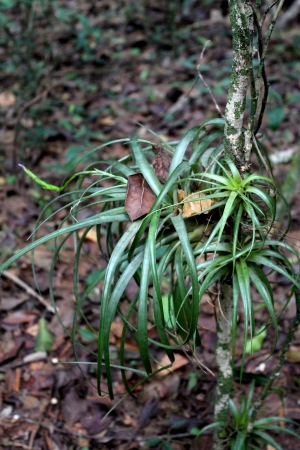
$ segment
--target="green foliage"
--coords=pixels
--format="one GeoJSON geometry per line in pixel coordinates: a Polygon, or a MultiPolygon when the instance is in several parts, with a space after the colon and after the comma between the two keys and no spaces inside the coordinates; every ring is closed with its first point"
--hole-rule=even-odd
{"type": "MultiPolygon", "coordinates": [[[[247,347],[247,339],[255,335],[255,317],[250,289],[256,289],[267,312],[277,340],[278,331],[277,318],[281,311],[274,307],[275,301],[269,274],[278,273],[288,281],[290,290],[282,310],[286,308],[295,288],[299,289],[298,276],[286,255],[291,254],[298,258],[297,252],[288,244],[267,237],[275,217],[275,187],[272,179],[253,173],[242,177],[232,161],[222,157],[223,147],[218,142],[223,135],[223,119],[213,119],[188,131],[176,145],[165,144],[172,154],[169,174],[164,185],[160,183],[149,161],[153,155],[151,142],[134,139],[122,141],[131,145],[131,153],[120,161],[107,161],[92,165],[70,178],[61,188],[53,187],[60,192],[77,178],[76,187],[60,197],[68,202],[65,207],[70,210],[57,231],[36,240],[1,266],[2,271],[23,254],[54,238],[56,247],[50,271],[50,291],[53,298],[52,281],[55,263],[64,244],[72,234],[76,240],[74,259],[74,288],[76,307],[72,330],[65,330],[73,340],[75,356],[77,345],[82,345],[76,328],[80,314],[86,322],[90,341],[98,334],[98,390],[101,395],[101,382],[103,375],[107,383],[109,395],[113,398],[112,363],[109,341],[111,327],[117,313],[123,321],[123,333],[120,347],[119,362],[125,387],[131,392],[126,380],[126,372],[132,370],[126,363],[125,339],[128,334],[136,341],[146,373],[151,376],[156,372],[151,350],[155,345],[164,350],[172,363],[174,350],[187,345],[192,353],[201,346],[198,324],[199,307],[204,294],[225,277],[232,280],[233,290],[232,345],[234,360],[238,325],[238,304],[241,299],[244,315],[244,353],[247,347]],[[128,176],[141,172],[157,197],[149,212],[143,219],[131,222],[124,207],[126,196],[128,176]],[[86,234],[95,226],[97,231],[99,250],[107,261],[107,267],[94,273],[81,293],[78,286],[80,259],[86,234]],[[85,299],[99,284],[103,284],[101,296],[99,329],[94,329],[88,322],[82,311],[85,299]],[[185,205],[202,199],[199,192],[211,203],[196,214],[184,219],[181,213],[185,205]],[[129,300],[126,307],[126,287],[132,278],[140,286],[134,298],[129,300]],[[97,213],[81,220],[78,214],[87,208],[91,211],[96,209],[97,213]],[[156,328],[157,339],[150,338],[148,334],[149,323],[156,328]],[[88,188],[82,188],[86,176],[96,179],[88,188]],[[178,189],[184,190],[186,197],[179,201],[178,189]],[[217,131],[207,132],[207,126],[217,126],[217,131]],[[164,292],[160,289],[164,280],[164,292]],[[79,229],[84,232],[77,236],[79,229]]],[[[47,189],[54,188],[25,169],[30,177],[47,189]]]]}
{"type": "Polygon", "coordinates": [[[66,7],[61,6],[62,2],[55,0],[48,2],[41,0],[1,0],[0,5],[0,22],[1,28],[0,43],[5,52],[5,56],[0,63],[0,67],[3,74],[12,83],[10,87],[16,98],[16,105],[13,112],[17,119],[16,135],[17,147],[20,151],[19,158],[25,159],[22,151],[27,148],[33,149],[40,148],[49,138],[63,132],[74,142],[80,142],[81,147],[93,139],[102,140],[102,133],[94,133],[86,123],[92,120],[93,111],[88,115],[87,111],[68,111],[68,101],[64,101],[61,95],[52,97],[52,89],[57,84],[63,87],[68,86],[70,80],[74,79],[73,86],[79,88],[88,95],[92,89],[97,90],[98,86],[94,84],[88,79],[83,78],[76,67],[78,58],[82,64],[92,64],[98,66],[103,64],[99,51],[99,46],[103,44],[102,25],[94,26],[92,14],[85,15],[80,12],[80,8],[66,3],[66,7]],[[59,108],[64,112],[64,119],[57,120],[49,126],[49,115],[59,108]],[[61,39],[67,41],[68,51],[57,51],[61,46],[61,39]],[[65,70],[63,65],[69,66],[69,58],[72,63],[72,68],[65,70]],[[55,75],[62,69],[65,73],[63,77],[55,75]]]}
{"type": "Polygon", "coordinates": [[[43,317],[39,319],[38,326],[38,332],[35,339],[35,348],[34,346],[35,351],[46,351],[46,352],[51,350],[53,343],[53,339],[50,332],[49,332],[46,321],[43,317]]]}
{"type": "Polygon", "coordinates": [[[264,341],[267,335],[267,333],[265,327],[262,327],[252,338],[252,339],[247,340],[245,350],[245,352],[251,354],[261,349],[264,341]]]}
{"type": "MultiPolygon", "coordinates": [[[[201,347],[201,338],[198,323],[200,305],[205,293],[212,291],[225,281],[233,286],[232,343],[232,366],[237,345],[240,305],[243,311],[242,370],[246,353],[260,348],[269,324],[273,327],[275,336],[274,349],[278,338],[278,318],[287,306],[295,291],[300,289],[299,276],[291,261],[299,261],[299,255],[290,245],[269,235],[276,217],[276,187],[273,180],[263,175],[245,173],[247,167],[239,168],[224,155],[223,136],[224,119],[213,119],[189,130],[177,144],[163,143],[172,158],[167,179],[162,183],[151,164],[154,143],[134,138],[109,142],[107,146],[122,142],[131,146],[131,154],[119,161],[99,161],[94,157],[103,145],[83,157],[88,166],[71,177],[59,187],[49,184],[21,165],[27,175],[44,189],[59,192],[59,209],[54,213],[55,200],[45,207],[36,228],[64,210],[69,211],[57,230],[38,239],[34,231],[32,243],[0,266],[2,272],[24,254],[54,239],[54,254],[50,270],[50,295],[55,306],[53,283],[56,261],[69,238],[74,237],[74,256],[73,279],[76,307],[71,329],[63,328],[72,340],[76,359],[79,346],[86,348],[90,354],[89,364],[96,364],[98,392],[103,395],[103,379],[109,394],[113,398],[113,370],[119,369],[127,392],[133,395],[134,389],[161,370],[153,355],[154,346],[167,353],[171,365],[174,360],[174,351],[183,348],[195,356],[201,347]],[[141,173],[156,197],[148,213],[141,219],[131,222],[124,205],[128,195],[128,176],[141,173]],[[86,236],[95,226],[99,251],[106,261],[106,267],[97,269],[81,285],[79,271],[86,236]],[[97,288],[101,293],[99,300],[100,318],[98,326],[92,325],[84,313],[84,302],[97,288]],[[269,320],[257,335],[252,293],[255,288],[269,320]],[[289,286],[284,305],[277,305],[271,280],[278,275],[284,278],[289,286]],[[110,349],[111,328],[117,314],[124,325],[118,355],[110,349]],[[125,344],[128,336],[137,343],[144,370],[137,370],[128,355],[125,344]],[[126,288],[133,279],[138,287],[133,297],[127,298],[126,288]],[[138,379],[135,386],[129,385],[126,374],[131,371],[138,379]],[[88,346],[96,340],[99,344],[96,355],[88,346]],[[70,192],[61,193],[76,182],[70,192]],[[79,318],[84,324],[78,326],[79,318]]],[[[106,40],[101,26],[95,27],[88,17],[72,8],[62,7],[55,2],[55,15],[51,15],[42,0],[37,11],[33,1],[1,0],[0,5],[0,23],[4,31],[2,42],[11,52],[10,62],[3,68],[8,75],[20,68],[18,89],[23,93],[24,103],[32,98],[38,85],[51,73],[50,61],[61,62],[45,38],[39,44],[39,52],[48,56],[44,60],[33,51],[38,38],[34,24],[36,19],[50,17],[48,25],[60,23],[70,38],[70,45],[82,63],[104,64],[96,50],[106,40]],[[8,9],[20,6],[24,21],[20,26],[8,9]]],[[[194,429],[193,434],[199,437],[204,431],[218,429],[232,450],[250,449],[265,444],[281,449],[268,432],[283,431],[276,423],[289,420],[276,417],[254,419],[252,402],[254,390],[253,384],[247,399],[243,398],[239,407],[230,399],[230,417],[226,423],[214,422],[200,430],[194,429]]],[[[102,133],[90,133],[87,122],[98,118],[98,110],[87,115],[85,108],[72,103],[67,107],[67,116],[59,120],[60,131],[72,135],[74,142],[103,139],[102,133]]],[[[29,117],[36,121],[34,130],[22,130],[21,120],[18,126],[26,138],[19,139],[24,147],[30,142],[38,146],[45,138],[55,134],[55,129],[43,126],[39,119],[40,112],[54,107],[46,102],[40,107],[30,106],[29,117]]],[[[269,128],[277,130],[285,117],[284,101],[276,91],[271,91],[274,101],[267,113],[269,128]]],[[[176,20],[181,5],[169,4],[167,17],[171,38],[167,46],[180,53],[182,47],[176,47],[176,20]]],[[[42,317],[39,322],[35,349],[49,351],[52,345],[52,338],[42,317]]],[[[95,92],[98,85],[84,83],[72,68],[66,77],[86,92],[95,92]]],[[[172,448],[170,443],[161,439],[152,439],[145,443],[149,447],[172,448]]],[[[194,71],[196,56],[181,59],[180,65],[194,71]]],[[[79,162],[78,147],[74,146],[68,150],[67,161],[79,162]]],[[[165,42],[164,29],[158,27],[151,37],[157,43],[165,42]]],[[[230,80],[226,77],[213,91],[222,95],[230,80]]],[[[134,99],[126,97],[123,106],[128,110],[138,109],[134,99]]],[[[110,56],[113,61],[123,55],[117,44],[110,56]]],[[[128,51],[132,58],[139,58],[142,49],[134,47],[128,51]]],[[[140,75],[141,81],[147,82],[149,71],[146,67],[140,75]]],[[[154,101],[157,94],[147,86],[149,100],[154,101]]],[[[189,39],[190,30],[180,35],[180,40],[189,39]]],[[[136,12],[128,5],[128,19],[136,12]]],[[[197,380],[190,378],[189,389],[193,388],[197,380]]],[[[173,120],[173,113],[168,113],[164,120],[173,120]]],[[[145,19],[145,30],[149,35],[149,22],[145,19]]],[[[258,142],[257,149],[263,152],[263,146],[258,142]]],[[[296,433],[286,429],[287,433],[297,437],[296,433]]],[[[147,2],[142,7],[146,12],[147,2]]]]}
{"type": "Polygon", "coordinates": [[[289,428],[277,425],[280,422],[285,422],[286,425],[296,425],[292,420],[285,418],[273,416],[256,419],[249,430],[250,419],[252,412],[252,406],[254,390],[254,383],[252,383],[250,390],[246,397],[242,396],[240,405],[238,406],[230,399],[229,403],[230,411],[230,419],[228,427],[229,431],[228,436],[230,440],[230,450],[244,450],[261,448],[261,445],[269,445],[278,450],[282,450],[281,446],[276,441],[269,433],[270,432],[287,433],[299,439],[300,436],[289,428]]]}
{"type": "Polygon", "coordinates": [[[286,433],[299,439],[300,435],[288,428],[283,426],[279,426],[278,423],[294,426],[298,424],[287,418],[279,417],[275,416],[258,418],[252,424],[252,418],[254,390],[254,382],[252,382],[250,389],[247,395],[241,397],[240,405],[237,405],[231,398],[229,401],[229,414],[227,422],[223,424],[215,422],[202,428],[194,428],[190,431],[198,438],[208,430],[216,428],[225,430],[224,435],[224,447],[233,450],[242,450],[259,449],[263,446],[269,445],[276,450],[282,450],[282,448],[273,437],[273,434],[286,433]]]}
{"type": "Polygon", "coordinates": [[[285,117],[285,113],[284,106],[282,105],[280,106],[275,107],[271,110],[267,111],[268,124],[271,129],[273,130],[277,130],[280,126],[285,117]]]}

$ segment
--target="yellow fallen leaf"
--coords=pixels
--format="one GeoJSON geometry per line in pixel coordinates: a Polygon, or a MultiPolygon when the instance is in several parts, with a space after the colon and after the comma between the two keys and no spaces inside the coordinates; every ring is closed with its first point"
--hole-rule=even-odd
{"type": "Polygon", "coordinates": [[[300,347],[298,346],[291,346],[288,351],[287,353],[287,357],[286,358],[288,362],[295,363],[299,363],[300,361],[300,347]]]}
{"type": "MultiPolygon", "coordinates": [[[[96,230],[95,228],[91,228],[93,229],[89,230],[85,237],[85,239],[95,242],[97,242],[97,235],[96,230]]],[[[78,234],[79,238],[80,237],[82,236],[84,232],[83,231],[79,231],[78,234]]]]}
{"type": "MultiPolygon", "coordinates": [[[[171,367],[163,370],[158,373],[157,376],[162,377],[164,377],[168,375],[174,371],[188,364],[189,360],[183,356],[179,354],[175,354],[175,360],[171,367]]],[[[162,359],[161,358],[160,363],[157,368],[158,369],[163,366],[166,366],[170,364],[170,361],[167,355],[164,355],[162,359]]]]}
{"type": "Polygon", "coordinates": [[[111,116],[106,116],[108,117],[103,117],[98,119],[98,124],[101,125],[110,126],[114,124],[116,119],[111,116]]]}
{"type": "Polygon", "coordinates": [[[5,92],[0,93],[0,107],[7,107],[11,106],[15,104],[16,98],[14,94],[12,92],[8,91],[3,91],[5,92]]]}
{"type": "Polygon", "coordinates": [[[206,208],[210,208],[215,202],[211,199],[206,197],[203,193],[198,191],[191,194],[187,196],[184,191],[180,189],[178,192],[178,197],[180,202],[185,200],[185,203],[183,204],[182,215],[183,218],[188,218],[194,215],[201,214],[203,211],[203,214],[209,214],[209,210],[206,208]]]}

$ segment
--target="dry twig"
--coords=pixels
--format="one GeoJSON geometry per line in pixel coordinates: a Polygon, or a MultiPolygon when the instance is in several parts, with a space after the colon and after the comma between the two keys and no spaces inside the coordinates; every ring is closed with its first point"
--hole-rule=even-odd
{"type": "Polygon", "coordinates": [[[47,311],[54,313],[54,309],[52,305],[47,302],[42,296],[37,293],[28,285],[18,277],[10,271],[7,270],[2,272],[2,275],[6,277],[8,279],[12,281],[17,285],[23,289],[31,296],[38,300],[41,304],[46,307],[47,311]]]}

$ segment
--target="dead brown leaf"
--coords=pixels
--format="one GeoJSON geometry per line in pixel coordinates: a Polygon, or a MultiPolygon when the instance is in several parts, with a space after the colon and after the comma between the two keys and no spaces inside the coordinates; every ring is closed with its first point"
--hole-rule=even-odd
{"type": "Polygon", "coordinates": [[[173,399],[177,398],[180,386],[180,376],[173,372],[168,372],[168,377],[162,377],[156,380],[152,380],[152,382],[144,388],[143,394],[143,398],[148,399],[167,399],[165,398],[173,399]]]}
{"type": "MultiPolygon", "coordinates": [[[[162,377],[164,377],[168,375],[174,371],[188,364],[189,360],[185,357],[179,354],[175,354],[175,360],[171,367],[163,370],[158,373],[157,376],[162,377]]],[[[158,369],[163,366],[166,366],[170,364],[170,361],[167,355],[164,355],[160,362],[159,366],[156,368],[158,369]]]]}
{"type": "Polygon", "coordinates": [[[201,214],[203,211],[203,214],[209,214],[209,209],[215,202],[211,199],[206,197],[202,192],[198,191],[193,193],[187,196],[184,190],[179,189],[178,192],[178,197],[180,202],[185,201],[184,205],[183,203],[182,216],[184,218],[188,218],[194,215],[201,214]]]}
{"type": "Polygon", "coordinates": [[[18,292],[18,295],[14,293],[14,297],[10,296],[6,298],[1,298],[0,301],[0,311],[9,311],[14,309],[23,303],[28,300],[28,295],[24,293],[19,294],[18,292]]]}
{"type": "Polygon", "coordinates": [[[14,325],[33,322],[37,317],[37,313],[35,311],[29,310],[21,310],[9,314],[2,320],[4,324],[10,325],[14,325]]]}
{"type": "Polygon", "coordinates": [[[298,346],[291,346],[288,351],[287,354],[287,358],[286,358],[288,362],[295,363],[299,363],[300,361],[300,347],[298,346]]]}
{"type": "MultiPolygon", "coordinates": [[[[85,235],[85,239],[93,242],[97,242],[97,233],[95,228],[93,228],[88,231],[89,232],[85,235]]],[[[78,233],[79,238],[81,238],[83,236],[84,232],[85,231],[80,230],[78,233]]]]}
{"type": "Polygon", "coordinates": [[[155,201],[156,197],[142,174],[136,174],[128,176],[128,184],[125,203],[125,208],[131,220],[133,221],[144,215],[148,213],[152,206],[155,201]]]}
{"type": "Polygon", "coordinates": [[[1,345],[0,350],[0,364],[4,363],[17,357],[19,352],[23,346],[24,344],[24,339],[20,340],[20,339],[16,342],[13,338],[10,342],[9,346],[6,351],[3,351],[3,345],[1,345]]]}
{"type": "Polygon", "coordinates": [[[8,91],[3,91],[5,92],[0,93],[0,107],[7,107],[11,106],[15,104],[16,98],[14,94],[12,92],[8,91]]]}
{"type": "Polygon", "coordinates": [[[20,391],[21,379],[22,371],[20,367],[17,367],[15,371],[14,378],[14,382],[12,386],[12,390],[16,392],[18,392],[20,391]]]}
{"type": "Polygon", "coordinates": [[[154,171],[159,180],[163,183],[165,182],[168,177],[170,165],[172,158],[171,154],[161,145],[156,145],[154,148],[154,152],[158,153],[152,163],[154,171]]]}
{"type": "Polygon", "coordinates": [[[0,177],[0,186],[2,186],[6,185],[7,182],[5,177],[1,176],[0,177]]]}
{"type": "Polygon", "coordinates": [[[110,116],[106,116],[108,117],[103,117],[98,119],[98,124],[101,125],[112,126],[115,122],[115,118],[114,118],[110,116]]]}
{"type": "Polygon", "coordinates": [[[88,405],[88,401],[84,398],[80,398],[74,390],[70,390],[66,395],[62,403],[62,407],[61,409],[63,417],[67,425],[72,426],[84,416],[87,414],[88,405]]]}

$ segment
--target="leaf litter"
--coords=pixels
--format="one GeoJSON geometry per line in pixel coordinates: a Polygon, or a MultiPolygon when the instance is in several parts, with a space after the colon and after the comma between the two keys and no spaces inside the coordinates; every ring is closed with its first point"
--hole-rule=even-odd
{"type": "MultiPolygon", "coordinates": [[[[0,98],[0,110],[5,112],[5,126],[0,130],[1,142],[5,143],[0,188],[1,209],[0,215],[2,259],[24,245],[26,237],[33,232],[40,208],[56,194],[39,191],[18,174],[18,184],[14,184],[11,158],[15,139],[19,138],[20,158],[42,179],[50,179],[55,186],[61,183],[67,160],[73,162],[76,148],[92,147],[117,136],[129,136],[136,132],[143,138],[147,137],[147,130],[136,127],[136,122],[143,123],[168,141],[180,138],[185,130],[214,115],[215,109],[208,95],[197,80],[196,58],[200,52],[199,39],[210,39],[214,42],[202,62],[221,109],[225,106],[226,92],[219,83],[220,72],[229,73],[224,50],[231,47],[229,37],[225,36],[226,23],[221,14],[216,22],[209,6],[178,15],[174,47],[172,48],[167,10],[156,0],[149,7],[149,30],[142,30],[143,16],[139,7],[127,15],[118,13],[119,4],[105,0],[92,7],[88,2],[82,2],[79,13],[98,22],[106,42],[95,44],[97,64],[86,53],[84,64],[81,59],[84,50],[72,52],[71,39],[57,19],[54,30],[59,40],[59,60],[53,74],[58,83],[50,89],[44,113],[42,101],[24,109],[20,122],[21,133],[16,133],[16,121],[20,102],[26,104],[15,77],[5,74],[5,89],[0,98]],[[111,11],[111,19],[105,17],[104,10],[111,11]],[[42,129],[47,129],[42,137],[36,133],[42,129]],[[35,134],[35,138],[29,142],[26,136],[35,134]],[[175,52],[183,44],[183,51],[175,52]]],[[[4,450],[19,447],[69,450],[83,448],[122,448],[131,440],[133,449],[150,438],[161,437],[167,444],[171,437],[173,450],[181,450],[191,445],[192,439],[189,431],[193,425],[200,427],[213,419],[208,393],[214,390],[214,378],[201,374],[191,391],[187,389],[192,375],[198,371],[179,352],[177,359],[180,363],[173,372],[151,380],[137,392],[137,399],[127,398],[106,417],[113,405],[107,397],[97,397],[93,365],[81,364],[79,368],[73,364],[73,350],[69,339],[55,316],[33,296],[11,280],[1,277],[0,282],[1,339],[0,346],[0,443],[4,450]],[[37,326],[43,317],[53,340],[51,349],[38,356],[35,351],[37,326]],[[142,412],[151,414],[151,399],[158,400],[156,413],[138,429],[142,412]],[[184,418],[186,422],[180,429],[180,437],[176,437],[174,425],[184,418]]],[[[54,290],[66,329],[70,330],[75,307],[72,291],[72,252],[66,248],[61,253],[55,275],[54,290]]],[[[298,360],[300,335],[297,331],[296,341],[288,356],[288,361],[278,383],[290,387],[284,400],[285,415],[299,421],[299,397],[295,380],[300,378],[298,360]]],[[[299,127],[289,119],[298,115],[297,105],[291,101],[285,105],[287,115],[279,130],[266,135],[270,153],[276,148],[292,148],[299,140],[299,127]]],[[[213,350],[215,333],[210,330],[213,317],[213,306],[203,305],[200,334],[205,345],[201,356],[208,367],[215,371],[213,350]]],[[[148,212],[156,198],[141,177],[129,197],[128,203],[135,202],[131,218],[135,220],[148,212]]],[[[183,213],[187,218],[198,214],[212,205],[196,191],[189,195],[182,191],[183,213]]],[[[48,280],[49,248],[37,252],[37,276],[42,287],[41,295],[49,302],[48,280]]],[[[86,279],[95,268],[96,248],[94,235],[84,242],[86,255],[80,273],[82,290],[86,279]]],[[[162,183],[167,179],[171,154],[158,144],[153,164],[156,175],[162,183]]],[[[31,259],[24,256],[14,269],[14,275],[36,289],[31,273],[31,259]]],[[[245,371],[254,374],[267,353],[269,343],[267,338],[263,346],[245,366],[245,371]]],[[[292,236],[299,241],[299,186],[294,190],[292,236]]],[[[113,149],[101,151],[101,158],[119,158],[127,155],[127,148],[117,143],[113,149]]],[[[97,330],[98,308],[96,300],[87,303],[84,312],[97,330]]],[[[281,59],[276,56],[269,61],[268,70],[275,74],[285,69],[281,59]]],[[[273,172],[280,182],[288,171],[289,165],[277,164],[273,172]]],[[[56,36],[40,22],[36,31],[52,42],[56,36]]],[[[293,35],[286,32],[286,43],[290,45],[283,59],[292,61],[293,35]]],[[[198,441],[197,448],[211,448],[211,436],[205,436],[198,441]]],[[[117,371],[114,375],[114,383],[120,399],[124,391],[117,371]]],[[[139,365],[134,343],[128,342],[132,363],[139,365]]],[[[120,335],[115,331],[111,343],[111,352],[118,350],[120,335]]],[[[282,412],[276,395],[269,402],[273,412],[282,412]]],[[[77,354],[79,361],[89,361],[89,354],[80,347],[77,354]]],[[[296,78],[279,89],[299,90],[296,78]]],[[[286,438],[281,444],[284,449],[295,448],[286,438]]],[[[91,34],[86,41],[92,48],[97,37],[91,34]]],[[[42,62],[41,39],[35,50],[42,62]]],[[[90,340],[90,350],[97,351],[97,341],[90,340]]],[[[52,230],[59,224],[54,221],[46,226],[52,230]]],[[[59,5],[68,10],[68,2],[61,1],[59,5]]],[[[73,35],[84,30],[82,22],[73,35]]],[[[82,317],[78,322],[79,329],[85,325],[82,317]]],[[[5,47],[1,58],[9,58],[5,47]]],[[[131,375],[128,382],[135,384],[135,377],[131,375]]],[[[272,87],[276,88],[279,80],[274,79],[272,87]]],[[[285,323],[283,319],[281,323],[283,334],[285,323]]],[[[270,107],[276,109],[273,99],[270,107]]],[[[114,330],[120,329],[117,321],[114,330]]],[[[130,295],[136,294],[134,286],[130,295]]],[[[36,98],[37,91],[29,99],[36,98]]]]}

